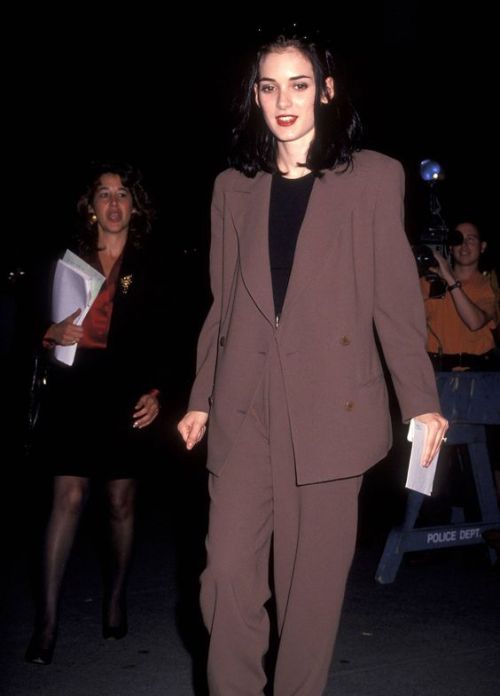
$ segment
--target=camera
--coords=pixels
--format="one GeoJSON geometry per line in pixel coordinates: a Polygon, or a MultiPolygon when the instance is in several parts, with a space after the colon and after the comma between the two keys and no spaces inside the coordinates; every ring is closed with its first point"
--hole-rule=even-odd
{"type": "Polygon", "coordinates": [[[445,292],[446,287],[439,275],[430,269],[439,266],[433,252],[437,252],[447,259],[449,247],[463,243],[463,235],[457,230],[450,231],[441,213],[441,205],[436,191],[438,182],[444,178],[444,173],[440,164],[434,160],[426,159],[420,162],[420,177],[426,184],[428,188],[428,225],[422,233],[418,242],[413,248],[418,270],[419,276],[425,276],[433,286],[432,292],[437,296],[445,292]]]}
{"type": "Polygon", "coordinates": [[[449,254],[448,250],[450,246],[459,245],[463,243],[463,236],[461,232],[457,230],[450,231],[445,227],[438,229],[429,228],[422,234],[418,244],[414,245],[413,249],[418,268],[419,276],[424,276],[431,280],[437,276],[431,269],[438,265],[434,252],[436,251],[447,259],[449,254]]]}
{"type": "Polygon", "coordinates": [[[430,269],[437,266],[437,262],[433,254],[434,250],[430,245],[419,243],[413,247],[413,250],[417,265],[419,276],[425,276],[434,275],[430,269]]]}

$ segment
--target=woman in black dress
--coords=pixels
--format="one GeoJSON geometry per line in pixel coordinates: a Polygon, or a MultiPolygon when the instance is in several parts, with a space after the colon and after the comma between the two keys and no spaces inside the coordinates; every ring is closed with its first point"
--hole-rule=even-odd
{"type": "Polygon", "coordinates": [[[79,308],[61,322],[49,326],[43,337],[43,346],[49,354],[48,388],[39,416],[37,443],[52,466],[54,478],[53,501],[45,539],[38,610],[34,633],[26,654],[27,661],[43,664],[51,663],[57,633],[59,596],[65,569],[91,481],[100,482],[105,489],[109,524],[109,551],[106,556],[105,582],[103,608],[103,634],[105,638],[122,638],[127,632],[126,605],[126,584],[133,541],[136,482],[139,464],[143,465],[145,430],[158,416],[160,379],[151,330],[158,307],[155,291],[155,280],[142,249],[143,239],[150,230],[153,211],[139,172],[128,164],[103,164],[94,169],[86,190],[78,202],[78,211],[83,224],[76,252],[107,278],[82,325],[78,325],[79,308]],[[68,367],[53,358],[53,347],[77,344],[74,364],[68,367]]]}

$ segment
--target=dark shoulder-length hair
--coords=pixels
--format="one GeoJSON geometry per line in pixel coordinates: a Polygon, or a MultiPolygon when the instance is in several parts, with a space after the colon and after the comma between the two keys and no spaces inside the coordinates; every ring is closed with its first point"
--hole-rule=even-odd
{"type": "Polygon", "coordinates": [[[294,24],[292,30],[278,35],[263,42],[255,53],[242,86],[240,94],[234,104],[236,124],[232,132],[232,150],[229,164],[249,177],[253,177],[260,171],[274,173],[278,171],[276,160],[278,142],[265,123],[262,113],[255,101],[254,86],[259,78],[260,61],[266,54],[292,48],[299,50],[311,62],[316,86],[315,107],[315,136],[310,145],[305,164],[316,176],[321,176],[321,171],[341,165],[348,167],[352,162],[352,153],[359,149],[362,132],[360,118],[347,95],[339,78],[331,51],[316,36],[312,38],[297,34],[294,24]],[[321,102],[321,97],[325,92],[325,81],[328,76],[334,78],[335,96],[325,104],[321,102]]]}
{"type": "Polygon", "coordinates": [[[97,231],[97,222],[91,212],[93,201],[103,175],[110,174],[119,176],[123,186],[131,193],[134,211],[131,217],[128,235],[128,242],[136,248],[142,248],[145,239],[151,231],[151,227],[155,214],[149,195],[143,186],[143,177],[141,171],[130,163],[108,161],[92,164],[86,184],[77,204],[79,222],[76,239],[77,245],[80,253],[85,256],[92,255],[97,249],[98,236],[97,231]]]}

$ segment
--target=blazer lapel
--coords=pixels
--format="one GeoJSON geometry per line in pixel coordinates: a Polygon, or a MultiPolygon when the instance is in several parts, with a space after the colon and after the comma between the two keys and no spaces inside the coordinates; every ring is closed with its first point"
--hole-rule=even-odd
{"type": "Polygon", "coordinates": [[[270,174],[260,173],[253,179],[246,180],[247,188],[233,191],[230,195],[230,205],[236,230],[238,236],[242,279],[246,287],[262,314],[274,325],[275,321],[275,316],[270,267],[268,236],[270,192],[272,178],[270,174]]]}
{"type": "Polygon", "coordinates": [[[129,243],[124,248],[124,253],[117,282],[115,295],[113,303],[113,309],[108,339],[108,345],[113,341],[116,334],[120,334],[125,326],[131,322],[131,314],[135,308],[138,296],[141,297],[142,291],[142,263],[139,263],[140,252],[134,248],[129,243]]]}
{"type": "Polygon", "coordinates": [[[283,309],[283,314],[287,313],[300,293],[316,275],[323,261],[333,244],[338,242],[341,230],[349,219],[349,203],[341,196],[342,180],[345,175],[338,175],[333,172],[326,172],[322,178],[315,181],[312,190],[309,202],[299,235],[290,278],[283,309]]]}
{"type": "MultiPolygon", "coordinates": [[[[315,276],[332,244],[337,244],[341,233],[351,218],[351,198],[347,194],[349,172],[338,174],[328,171],[322,178],[315,181],[298,240],[291,274],[283,308],[283,314],[287,313],[297,297],[315,276]]],[[[241,187],[229,193],[229,204],[238,237],[242,278],[248,291],[264,316],[274,325],[275,315],[270,266],[268,237],[270,196],[272,176],[261,172],[253,179],[244,180],[241,187]]]]}

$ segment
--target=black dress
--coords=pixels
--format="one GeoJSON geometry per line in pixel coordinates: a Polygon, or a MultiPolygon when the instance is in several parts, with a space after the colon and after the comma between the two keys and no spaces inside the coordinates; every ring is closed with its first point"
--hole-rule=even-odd
{"type": "Polygon", "coordinates": [[[159,283],[151,266],[144,254],[126,245],[117,284],[106,349],[77,348],[74,365],[67,366],[49,358],[47,384],[42,399],[34,440],[34,450],[47,464],[49,472],[54,475],[71,475],[109,479],[138,477],[148,466],[148,440],[151,428],[137,429],[132,427],[134,406],[142,395],[155,388],[162,389],[164,381],[160,351],[161,343],[153,328],[161,322],[161,306],[159,283]]]}

